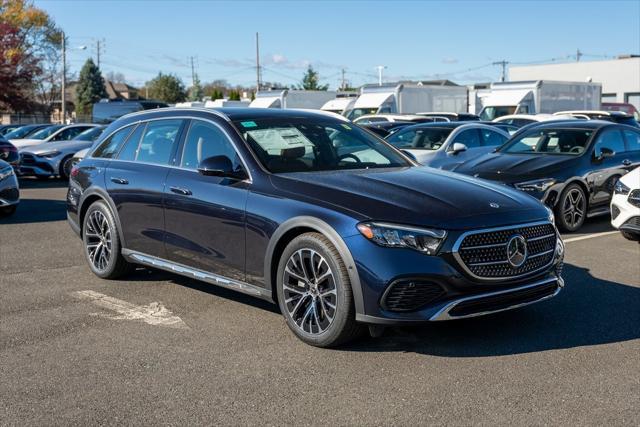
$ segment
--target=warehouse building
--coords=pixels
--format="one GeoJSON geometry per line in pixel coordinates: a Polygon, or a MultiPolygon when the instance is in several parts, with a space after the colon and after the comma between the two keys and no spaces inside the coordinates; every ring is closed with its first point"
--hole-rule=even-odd
{"type": "Polygon", "coordinates": [[[559,63],[539,65],[517,66],[509,67],[509,77],[511,81],[541,80],[588,81],[598,82],[602,84],[602,102],[609,102],[628,103],[633,104],[640,112],[640,55],[624,55],[612,60],[594,61],[585,61],[566,63],[559,63]]]}

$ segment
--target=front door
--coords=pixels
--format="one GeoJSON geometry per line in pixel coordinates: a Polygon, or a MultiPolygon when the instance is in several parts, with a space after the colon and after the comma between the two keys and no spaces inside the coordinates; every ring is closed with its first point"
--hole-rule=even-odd
{"type": "Polygon", "coordinates": [[[179,167],[172,169],[167,178],[164,193],[166,238],[165,242],[168,259],[181,264],[237,280],[245,281],[245,211],[249,182],[227,178],[200,175],[197,170],[199,163],[209,157],[224,155],[230,158],[236,167],[243,167],[232,143],[222,127],[209,121],[192,120],[179,156],[179,167]]]}
{"type": "Polygon", "coordinates": [[[622,132],[616,128],[611,129],[606,129],[598,136],[594,146],[592,157],[592,162],[593,170],[587,175],[587,181],[592,190],[590,201],[590,206],[595,207],[608,204],[611,199],[616,181],[623,175],[627,173],[628,166],[625,165],[628,159],[622,132]],[[613,154],[607,157],[602,157],[603,149],[606,149],[613,154]]]}

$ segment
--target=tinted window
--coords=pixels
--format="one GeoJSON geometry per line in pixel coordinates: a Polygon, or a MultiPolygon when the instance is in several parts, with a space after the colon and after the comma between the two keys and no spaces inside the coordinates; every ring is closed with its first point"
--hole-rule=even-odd
{"type": "Polygon", "coordinates": [[[64,127],[64,125],[53,125],[55,126],[50,126],[40,130],[30,135],[29,134],[29,138],[42,140],[47,138],[57,131],[64,127]]]}
{"type": "Polygon", "coordinates": [[[409,128],[401,130],[388,137],[387,141],[391,144],[400,149],[413,149],[436,150],[440,148],[453,130],[452,128],[446,128],[432,127],[430,128],[409,128]]]}
{"type": "Polygon", "coordinates": [[[524,131],[521,135],[511,139],[500,151],[508,153],[538,153],[551,154],[578,155],[584,152],[593,131],[581,129],[548,129],[524,131]]]}
{"type": "Polygon", "coordinates": [[[76,136],[75,139],[81,141],[94,141],[101,135],[105,128],[106,127],[98,126],[100,127],[95,127],[84,130],[84,131],[76,136]]]}
{"type": "Polygon", "coordinates": [[[192,122],[187,136],[182,155],[181,165],[186,168],[191,169],[196,169],[202,160],[215,156],[226,156],[237,166],[239,160],[236,151],[222,130],[212,124],[196,120],[192,122]]]}
{"type": "Polygon", "coordinates": [[[595,151],[596,155],[600,155],[600,150],[603,146],[611,150],[616,154],[626,152],[622,134],[619,130],[615,129],[613,130],[605,130],[598,138],[595,147],[595,151]]]}
{"type": "Polygon", "coordinates": [[[627,142],[627,146],[629,151],[633,151],[640,150],[640,132],[636,132],[628,130],[626,130],[623,132],[627,142]]]}
{"type": "Polygon", "coordinates": [[[116,132],[100,144],[100,146],[93,152],[92,157],[103,158],[113,158],[117,153],[129,134],[130,134],[134,126],[128,126],[116,132]]]}
{"type": "Polygon", "coordinates": [[[124,115],[134,112],[142,110],[143,108],[141,104],[136,102],[115,102],[111,103],[97,103],[93,105],[93,123],[109,123],[119,118],[124,115]]]}
{"type": "Polygon", "coordinates": [[[6,139],[17,139],[24,138],[42,128],[42,126],[32,125],[22,126],[4,135],[6,139]]]}
{"type": "Polygon", "coordinates": [[[409,166],[409,164],[400,154],[368,132],[358,127],[340,121],[314,117],[315,118],[279,118],[234,122],[237,128],[263,165],[269,170],[276,173],[375,168],[409,166]]]}
{"type": "Polygon", "coordinates": [[[146,123],[141,123],[143,124],[138,125],[119,152],[117,158],[120,160],[135,161],[140,141],[146,127],[146,123]]]}
{"type": "Polygon", "coordinates": [[[482,136],[484,146],[499,146],[503,144],[507,141],[507,138],[501,134],[487,129],[481,129],[480,132],[482,136]]]}
{"type": "Polygon", "coordinates": [[[87,129],[87,127],[72,127],[74,128],[70,128],[63,130],[52,138],[51,141],[64,141],[73,139],[78,135],[87,129]]]}
{"type": "Polygon", "coordinates": [[[167,165],[170,163],[174,145],[177,139],[180,128],[182,124],[182,120],[159,120],[148,123],[138,150],[136,161],[163,165],[167,165]]]}
{"type": "Polygon", "coordinates": [[[464,144],[468,148],[476,148],[481,146],[480,138],[477,129],[467,129],[458,134],[454,139],[453,143],[459,143],[464,144]]]}

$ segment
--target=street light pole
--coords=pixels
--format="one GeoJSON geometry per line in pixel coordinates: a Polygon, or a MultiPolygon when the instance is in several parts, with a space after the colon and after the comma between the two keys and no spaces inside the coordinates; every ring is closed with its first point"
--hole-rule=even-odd
{"type": "Polygon", "coordinates": [[[376,67],[378,71],[378,82],[379,86],[382,86],[383,78],[383,70],[387,68],[386,66],[380,65],[376,67]]]}
{"type": "Polygon", "coordinates": [[[66,50],[65,35],[62,31],[62,72],[61,95],[61,103],[62,101],[61,110],[61,116],[62,116],[61,120],[63,124],[66,122],[66,92],[65,94],[66,88],[66,50]]]}

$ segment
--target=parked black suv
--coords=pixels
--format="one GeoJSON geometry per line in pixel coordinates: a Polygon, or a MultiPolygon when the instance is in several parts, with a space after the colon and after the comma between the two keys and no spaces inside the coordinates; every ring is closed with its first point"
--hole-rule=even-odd
{"type": "Polygon", "coordinates": [[[104,278],[117,278],[128,272],[134,263],[159,268],[277,302],[289,327],[299,338],[315,346],[333,346],[356,336],[363,324],[387,324],[455,319],[501,311],[556,296],[564,284],[559,275],[564,250],[548,209],[536,200],[516,190],[453,173],[420,167],[393,147],[350,122],[310,111],[235,108],[214,110],[180,108],[137,113],[122,118],[107,128],[90,153],[72,169],[67,199],[69,224],[83,239],[84,254],[94,274],[104,278]]]}

